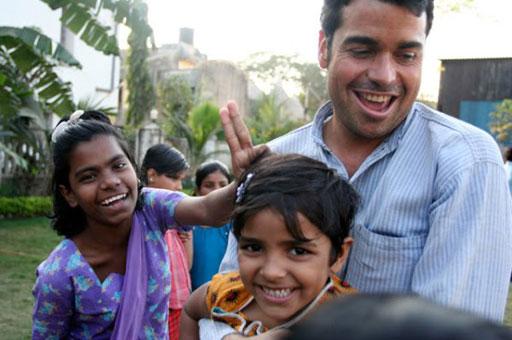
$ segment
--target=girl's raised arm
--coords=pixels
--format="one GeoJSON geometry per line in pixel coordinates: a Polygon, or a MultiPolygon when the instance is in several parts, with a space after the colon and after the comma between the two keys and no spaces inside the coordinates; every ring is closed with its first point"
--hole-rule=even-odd
{"type": "MultiPolygon", "coordinates": [[[[205,196],[195,197],[188,197],[182,200],[176,207],[176,220],[183,225],[192,225],[196,224],[205,225],[219,226],[225,223],[228,219],[233,208],[236,185],[234,181],[231,184],[221,189],[212,192],[205,196]]],[[[269,149],[266,145],[253,146],[249,132],[239,113],[237,105],[234,101],[230,101],[225,107],[221,108],[220,113],[222,125],[225,133],[225,138],[230,150],[231,156],[233,174],[237,177],[256,159],[269,149]]]]}

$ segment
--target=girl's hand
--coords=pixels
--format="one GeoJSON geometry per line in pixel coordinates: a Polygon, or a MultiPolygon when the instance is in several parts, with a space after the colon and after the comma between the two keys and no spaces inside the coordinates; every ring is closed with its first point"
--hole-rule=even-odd
{"type": "Polygon", "coordinates": [[[229,101],[226,106],[221,108],[220,111],[221,120],[225,134],[225,138],[230,150],[233,174],[238,178],[242,172],[246,170],[256,158],[268,151],[268,147],[265,145],[261,145],[254,147],[252,143],[250,134],[239,113],[237,105],[234,101],[229,101]]]}

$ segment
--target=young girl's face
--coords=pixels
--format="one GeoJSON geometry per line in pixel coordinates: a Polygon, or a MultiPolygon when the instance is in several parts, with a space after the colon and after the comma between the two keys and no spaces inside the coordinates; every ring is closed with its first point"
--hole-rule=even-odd
{"type": "Polygon", "coordinates": [[[59,189],[71,207],[80,206],[86,215],[88,227],[93,224],[105,226],[118,226],[124,223],[131,224],[131,217],[135,208],[138,194],[137,189],[137,178],[134,168],[114,137],[106,135],[99,135],[90,141],[79,143],[70,155],[69,162],[70,171],[69,176],[70,188],[60,185],[59,189]]]}
{"type": "Polygon", "coordinates": [[[208,194],[208,193],[226,186],[229,184],[229,180],[221,171],[217,170],[217,171],[211,173],[203,179],[199,188],[197,192],[198,196],[203,196],[208,194]]]}
{"type": "Polygon", "coordinates": [[[289,233],[281,215],[273,210],[265,209],[248,219],[241,231],[238,254],[241,278],[245,286],[254,297],[257,304],[263,315],[259,316],[261,321],[268,327],[273,327],[287,321],[300,311],[316,297],[325,285],[330,273],[330,258],[332,245],[328,237],[299,212],[298,221],[304,237],[310,241],[303,242],[296,239],[289,233]]]}

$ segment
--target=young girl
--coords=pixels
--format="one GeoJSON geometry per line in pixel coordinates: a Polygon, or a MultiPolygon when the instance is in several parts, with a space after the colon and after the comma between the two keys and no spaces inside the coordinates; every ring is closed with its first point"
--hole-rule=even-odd
{"type": "MultiPolygon", "coordinates": [[[[179,340],[179,323],[181,311],[191,292],[191,283],[189,269],[192,264],[193,251],[192,236],[192,230],[186,230],[170,229],[165,232],[165,239],[167,246],[169,258],[171,286],[169,306],[169,338],[172,340],[179,340]]],[[[141,170],[141,177],[143,184],[149,187],[178,191],[182,190],[182,180],[186,177],[189,166],[182,153],[176,149],[165,144],[156,144],[148,149],[143,160],[141,170]]]]}
{"type": "Polygon", "coordinates": [[[295,323],[320,304],[336,296],[354,293],[353,289],[342,283],[333,273],[333,268],[338,269],[345,260],[351,243],[348,233],[356,209],[358,198],[351,186],[321,162],[299,155],[274,155],[262,159],[244,174],[238,187],[233,222],[233,231],[239,242],[238,255],[240,271],[218,274],[211,281],[193,292],[182,314],[181,339],[198,339],[197,321],[203,318],[211,318],[228,324],[237,331],[247,336],[258,335],[270,329],[285,328],[295,323]]]}
{"type": "MultiPolygon", "coordinates": [[[[228,240],[229,233],[232,225],[228,223],[218,228],[211,228],[199,226],[194,227],[193,234],[193,245],[194,251],[193,264],[191,271],[192,289],[194,290],[206,282],[211,280],[212,276],[219,272],[219,266],[225,252],[228,240]]],[[[203,196],[213,191],[227,186],[231,181],[231,176],[227,167],[219,161],[209,161],[200,165],[195,174],[195,180],[196,188],[194,192],[196,196],[203,196]]]]}
{"type": "MultiPolygon", "coordinates": [[[[235,193],[233,185],[201,197],[187,197],[180,193],[156,189],[140,189],[133,160],[122,137],[102,113],[74,113],[69,120],[59,123],[52,137],[54,172],[52,182],[54,205],[53,227],[64,239],[37,269],[37,280],[34,288],[33,339],[64,338],[95,338],[130,339],[147,338],[168,339],[167,321],[170,285],[169,264],[163,233],[167,229],[193,224],[219,225],[225,222],[231,211],[235,193]]],[[[252,147],[247,129],[236,121],[223,119],[226,137],[232,153],[233,169],[238,172],[265,149],[252,147]]]]}

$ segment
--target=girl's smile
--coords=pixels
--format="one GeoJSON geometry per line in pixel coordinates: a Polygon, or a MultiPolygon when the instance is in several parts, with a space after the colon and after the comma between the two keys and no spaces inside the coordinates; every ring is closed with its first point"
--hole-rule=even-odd
{"type": "Polygon", "coordinates": [[[131,224],[131,217],[134,211],[137,199],[137,179],[134,168],[113,136],[99,135],[90,141],[80,143],[70,155],[69,188],[61,185],[60,190],[70,206],[75,207],[79,206],[85,212],[88,227],[99,225],[103,226],[116,227],[122,225],[128,228],[131,224]]]}
{"type": "Polygon", "coordinates": [[[244,311],[253,320],[261,320],[266,327],[274,327],[289,320],[313,301],[327,283],[330,273],[331,243],[328,237],[299,212],[298,217],[298,222],[305,238],[304,240],[298,240],[289,233],[281,215],[271,209],[267,208],[248,218],[241,232],[239,244],[239,251],[240,275],[245,286],[254,297],[254,301],[244,311]]]}

